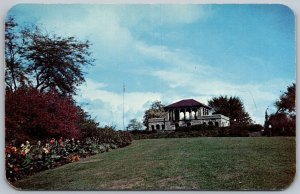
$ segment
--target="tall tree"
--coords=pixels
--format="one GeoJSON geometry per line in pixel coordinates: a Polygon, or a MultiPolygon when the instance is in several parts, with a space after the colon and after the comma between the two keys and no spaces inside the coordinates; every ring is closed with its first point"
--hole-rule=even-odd
{"type": "Polygon", "coordinates": [[[90,115],[79,106],[77,106],[77,113],[79,117],[78,123],[78,127],[79,126],[82,138],[93,137],[94,137],[97,135],[97,131],[99,127],[99,123],[95,121],[97,120],[96,119],[91,117],[91,115],[90,115]]]}
{"type": "Polygon", "coordinates": [[[269,133],[269,135],[290,135],[294,136],[296,133],[296,108],[295,104],[296,98],[296,86],[294,82],[292,85],[288,86],[286,91],[280,97],[275,103],[275,106],[277,109],[276,113],[270,115],[270,116],[266,122],[267,124],[271,126],[271,128],[266,127],[266,129],[269,133]]]}
{"type": "Polygon", "coordinates": [[[91,65],[94,61],[89,50],[91,45],[89,41],[80,41],[74,37],[61,37],[54,34],[49,34],[44,32],[38,27],[24,28],[20,32],[18,26],[13,17],[9,17],[5,23],[5,59],[6,65],[5,74],[6,88],[11,91],[14,91],[21,86],[28,86],[33,87],[42,92],[49,91],[54,91],[65,96],[76,94],[76,87],[85,81],[84,76],[83,67],[91,65]]]}
{"type": "Polygon", "coordinates": [[[296,90],[295,83],[293,83],[293,84],[287,87],[287,91],[283,94],[280,97],[275,103],[276,109],[277,107],[277,112],[286,113],[290,115],[290,116],[294,116],[296,114],[295,111],[296,94],[296,90]]]}
{"type": "Polygon", "coordinates": [[[22,40],[21,40],[19,35],[16,31],[16,29],[18,25],[12,17],[9,17],[7,21],[5,23],[5,61],[6,65],[5,72],[5,76],[6,88],[11,91],[15,91],[20,85],[20,83],[23,83],[26,78],[25,75],[25,69],[22,63],[22,50],[23,52],[22,44],[22,40]]]}
{"type": "Polygon", "coordinates": [[[142,130],[143,126],[141,122],[137,121],[137,119],[131,119],[129,122],[128,126],[125,128],[128,130],[142,130]]]}
{"type": "Polygon", "coordinates": [[[164,111],[164,105],[159,101],[154,101],[151,105],[149,109],[145,111],[143,123],[147,128],[148,126],[148,120],[151,118],[159,118],[164,117],[168,114],[164,111]]]}
{"type": "Polygon", "coordinates": [[[63,95],[71,95],[76,93],[76,87],[85,81],[83,74],[83,66],[91,65],[94,60],[90,56],[91,54],[89,50],[90,45],[89,41],[82,42],[72,37],[62,37],[55,35],[50,35],[46,33],[42,33],[40,29],[36,28],[35,30],[26,29],[22,31],[22,35],[25,42],[23,55],[26,60],[27,66],[27,70],[31,83],[34,87],[42,92],[45,91],[53,90],[63,95]]]}
{"type": "Polygon", "coordinates": [[[230,119],[230,123],[233,124],[233,123],[241,125],[247,125],[252,123],[252,121],[248,113],[246,112],[243,104],[239,97],[238,97],[218,96],[220,97],[214,97],[210,100],[208,101],[208,105],[214,109],[215,110],[214,114],[222,114],[229,117],[230,119]]]}

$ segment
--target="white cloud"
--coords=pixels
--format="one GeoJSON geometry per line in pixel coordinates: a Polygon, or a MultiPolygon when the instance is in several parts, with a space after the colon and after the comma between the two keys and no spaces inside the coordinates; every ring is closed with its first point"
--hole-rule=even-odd
{"type": "Polygon", "coordinates": [[[152,28],[162,25],[187,24],[192,23],[198,20],[203,19],[209,16],[211,12],[209,9],[203,9],[203,6],[189,5],[126,5],[128,6],[120,5],[103,5],[99,6],[83,6],[78,9],[67,9],[67,14],[60,12],[55,12],[56,14],[49,17],[40,17],[39,23],[44,24],[46,30],[49,30],[61,35],[74,36],[83,38],[87,38],[93,41],[94,47],[99,49],[99,45],[106,50],[110,50],[120,54],[125,51],[132,50],[132,44],[136,43],[131,33],[128,29],[131,27],[142,29],[142,25],[146,23],[152,28]],[[76,15],[76,18],[70,17],[76,15]],[[77,16],[81,13],[81,17],[77,16]],[[80,9],[80,13],[76,13],[79,11],[80,9]]]}
{"type": "Polygon", "coordinates": [[[174,67],[178,70],[180,70],[184,72],[186,71],[190,71],[197,72],[198,74],[205,75],[210,74],[218,69],[214,68],[213,68],[207,65],[204,65],[201,58],[200,57],[196,57],[187,51],[179,49],[171,49],[166,46],[156,45],[149,45],[145,43],[141,42],[136,42],[136,49],[142,54],[146,56],[160,60],[168,65],[168,69],[173,69],[174,67]]]}
{"type": "Polygon", "coordinates": [[[224,95],[233,96],[239,96],[244,103],[246,111],[249,113],[253,120],[258,123],[263,124],[264,120],[264,113],[267,107],[272,105],[279,96],[280,89],[284,88],[293,81],[289,80],[283,80],[277,79],[271,80],[267,82],[261,83],[244,84],[240,83],[232,83],[222,80],[218,80],[212,75],[199,76],[197,73],[191,72],[183,72],[174,70],[172,71],[156,71],[152,74],[168,83],[171,89],[177,91],[183,91],[183,93],[194,94],[196,99],[205,100],[201,102],[205,103],[214,96],[224,95]]]}
{"type": "Polygon", "coordinates": [[[208,12],[203,9],[204,8],[200,6],[190,5],[186,5],[178,4],[176,5],[158,5],[152,6],[152,8],[149,13],[155,13],[153,14],[149,14],[152,21],[158,23],[162,25],[169,24],[187,24],[195,22],[200,19],[204,19],[208,16],[208,12]]]}
{"type": "MultiPolygon", "coordinates": [[[[103,124],[115,124],[119,127],[123,126],[122,125],[123,103],[123,96],[122,94],[109,91],[103,86],[108,86],[103,83],[99,83],[90,79],[87,79],[85,84],[80,87],[80,94],[77,98],[77,102],[92,102],[90,106],[86,106],[87,111],[94,116],[96,116],[98,121],[103,124]]],[[[149,103],[157,100],[161,100],[161,94],[157,93],[147,92],[130,92],[125,94],[124,99],[125,127],[128,121],[133,118],[137,118],[138,120],[142,121],[144,111],[149,103]]]]}
{"type": "Polygon", "coordinates": [[[112,9],[116,13],[122,18],[126,18],[126,21],[123,21],[124,24],[131,27],[139,25],[146,28],[142,30],[144,30],[155,27],[166,25],[178,25],[189,24],[200,20],[204,20],[213,14],[212,10],[207,6],[205,6],[208,9],[204,9],[204,8],[204,5],[173,4],[166,5],[160,4],[151,4],[149,5],[137,5],[117,6],[112,9]],[[141,25],[146,24],[148,25],[141,25]]]}

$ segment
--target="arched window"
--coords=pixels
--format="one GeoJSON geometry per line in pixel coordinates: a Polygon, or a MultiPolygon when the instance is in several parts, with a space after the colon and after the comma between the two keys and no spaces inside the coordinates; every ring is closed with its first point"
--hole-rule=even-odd
{"type": "Polygon", "coordinates": [[[184,120],[184,112],[180,112],[179,116],[180,116],[179,120],[184,120]]]}
{"type": "Polygon", "coordinates": [[[157,131],[158,130],[160,130],[160,125],[158,123],[156,126],[157,131]]]}
{"type": "Polygon", "coordinates": [[[213,122],[209,121],[208,125],[209,123],[209,126],[213,126],[213,122]]]}
{"type": "Polygon", "coordinates": [[[196,119],[196,113],[193,111],[192,110],[190,117],[190,119],[196,119]]]}
{"type": "Polygon", "coordinates": [[[186,120],[189,120],[190,118],[190,113],[188,112],[186,112],[186,120]]]}
{"type": "Polygon", "coordinates": [[[218,127],[219,127],[219,122],[215,122],[215,126],[218,127]]]}

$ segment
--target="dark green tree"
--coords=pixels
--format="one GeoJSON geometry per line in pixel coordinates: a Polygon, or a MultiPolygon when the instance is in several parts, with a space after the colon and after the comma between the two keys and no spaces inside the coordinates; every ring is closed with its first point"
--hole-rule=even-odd
{"type": "Polygon", "coordinates": [[[6,22],[5,35],[5,59],[6,65],[5,72],[6,76],[5,80],[7,89],[13,91],[22,86],[32,87],[42,92],[53,91],[64,96],[70,96],[76,94],[76,88],[85,81],[84,76],[83,68],[92,64],[94,61],[89,50],[91,45],[89,41],[80,41],[74,37],[62,37],[55,34],[49,34],[44,32],[38,27],[24,28],[19,31],[18,25],[12,17],[9,17],[6,22]]]}
{"type": "Polygon", "coordinates": [[[147,128],[148,126],[148,120],[151,118],[157,118],[166,117],[167,114],[164,109],[164,105],[159,101],[154,101],[151,105],[149,109],[145,111],[144,117],[143,119],[143,123],[147,128]]]}
{"type": "Polygon", "coordinates": [[[125,128],[128,130],[142,130],[143,128],[143,124],[140,122],[136,120],[138,119],[131,119],[129,122],[128,126],[125,128]]]}
{"type": "Polygon", "coordinates": [[[39,28],[35,28],[35,30],[26,29],[22,31],[22,36],[25,41],[23,55],[26,61],[26,66],[28,74],[29,74],[30,82],[34,87],[42,92],[45,91],[53,90],[62,95],[69,95],[76,94],[76,87],[85,81],[84,77],[83,68],[84,66],[91,65],[94,60],[90,56],[91,54],[89,50],[90,44],[88,41],[82,42],[73,37],[62,37],[55,35],[51,35],[42,32],[39,28]]]}
{"type": "Polygon", "coordinates": [[[82,138],[93,137],[97,136],[97,131],[99,127],[99,123],[95,121],[97,120],[96,119],[91,117],[90,115],[79,106],[77,106],[77,113],[79,117],[78,124],[79,127],[81,131],[82,138]]]}
{"type": "Polygon", "coordinates": [[[267,128],[266,130],[270,136],[278,136],[276,135],[285,136],[295,136],[296,132],[296,123],[294,119],[290,117],[285,113],[281,112],[276,113],[272,114],[271,114],[269,119],[268,122],[268,123],[271,127],[272,128],[267,128]]]}
{"type": "Polygon", "coordinates": [[[296,91],[296,87],[294,82],[293,84],[287,87],[287,91],[283,94],[280,97],[275,103],[275,105],[277,109],[277,113],[279,112],[283,113],[287,113],[288,115],[292,117],[295,116],[296,113],[295,113],[296,91]]]}
{"type": "Polygon", "coordinates": [[[294,82],[292,85],[288,86],[286,91],[280,97],[275,103],[275,106],[277,109],[276,113],[271,114],[267,122],[271,127],[272,128],[266,128],[266,131],[268,131],[270,136],[277,135],[289,135],[294,136],[296,133],[296,108],[295,104],[296,98],[296,86],[294,82]]]}
{"type": "Polygon", "coordinates": [[[239,97],[236,97],[221,96],[217,97],[213,97],[210,101],[209,99],[208,104],[211,107],[215,110],[214,114],[222,114],[229,117],[230,119],[230,123],[232,124],[236,124],[244,126],[244,125],[248,125],[252,123],[252,121],[248,113],[246,112],[243,104],[239,97]]]}

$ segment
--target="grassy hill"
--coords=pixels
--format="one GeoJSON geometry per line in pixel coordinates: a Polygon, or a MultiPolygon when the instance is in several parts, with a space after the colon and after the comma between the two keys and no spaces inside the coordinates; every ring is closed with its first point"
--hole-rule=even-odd
{"type": "Polygon", "coordinates": [[[28,190],[113,190],[121,189],[150,190],[228,190],[232,189],[237,190],[251,190],[255,189],[264,190],[284,189],[290,185],[294,178],[296,165],[295,158],[295,137],[259,137],[255,138],[243,137],[203,137],[201,138],[184,138],[156,139],[135,141],[130,146],[94,156],[83,160],[54,169],[42,172],[23,180],[13,183],[15,187],[28,190]]]}

